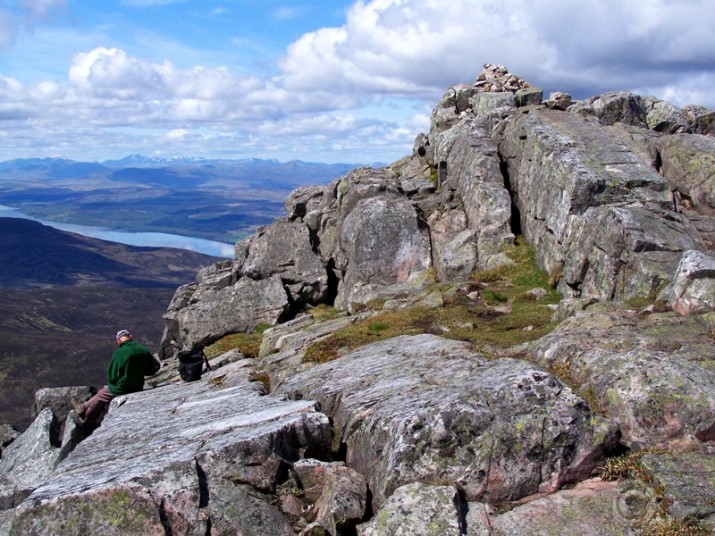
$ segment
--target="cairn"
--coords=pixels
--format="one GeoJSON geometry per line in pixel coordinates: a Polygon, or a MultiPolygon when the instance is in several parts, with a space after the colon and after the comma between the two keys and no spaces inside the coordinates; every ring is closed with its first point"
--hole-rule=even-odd
{"type": "Polygon", "coordinates": [[[530,84],[520,77],[509,72],[507,68],[503,65],[484,63],[484,68],[475,81],[474,86],[478,92],[510,92],[514,93],[521,89],[530,88],[530,84]]]}

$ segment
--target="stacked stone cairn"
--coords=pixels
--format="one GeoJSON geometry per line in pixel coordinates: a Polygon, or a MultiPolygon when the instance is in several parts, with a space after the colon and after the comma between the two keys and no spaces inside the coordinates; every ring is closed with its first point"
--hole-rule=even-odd
{"type": "Polygon", "coordinates": [[[530,84],[520,77],[509,72],[507,68],[503,65],[484,63],[484,68],[475,81],[474,86],[478,92],[510,92],[514,93],[521,89],[530,88],[530,84]]]}
{"type": "MultiPolygon", "coordinates": [[[[478,76],[473,86],[477,93],[516,93],[521,90],[527,89],[538,90],[522,78],[512,73],[503,65],[496,64],[484,63],[482,72],[478,76]]],[[[550,94],[549,99],[543,102],[547,108],[565,110],[573,103],[571,95],[563,92],[555,92],[550,94]]],[[[529,100],[528,104],[534,104],[533,100],[529,100]]]]}

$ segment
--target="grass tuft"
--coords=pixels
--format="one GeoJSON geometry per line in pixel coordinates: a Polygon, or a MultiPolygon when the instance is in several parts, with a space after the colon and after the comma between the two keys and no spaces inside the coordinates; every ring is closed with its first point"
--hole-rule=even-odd
{"type": "Polygon", "coordinates": [[[644,455],[651,454],[663,454],[669,451],[657,448],[647,448],[638,451],[607,459],[601,477],[605,481],[610,481],[623,480],[631,478],[636,478],[646,483],[651,484],[651,479],[643,469],[641,465],[641,459],[644,455]]]}
{"type": "Polygon", "coordinates": [[[502,293],[491,290],[486,290],[483,294],[484,299],[491,304],[505,303],[509,301],[509,297],[502,293]]]}
{"type": "Polygon", "coordinates": [[[320,304],[315,307],[309,310],[308,313],[312,318],[323,321],[327,321],[332,320],[341,316],[345,314],[345,313],[338,310],[335,307],[324,304],[320,304]]]}
{"type": "Polygon", "coordinates": [[[379,333],[387,329],[388,329],[388,325],[384,323],[380,322],[372,322],[368,324],[368,330],[371,332],[375,333],[379,333]]]}
{"type": "Polygon", "coordinates": [[[418,306],[397,310],[379,311],[375,316],[342,329],[308,347],[305,360],[319,363],[326,362],[361,346],[400,335],[412,335],[426,333],[439,334],[447,338],[472,342],[476,350],[491,353],[493,348],[505,348],[540,338],[554,329],[557,324],[551,322],[552,312],[547,305],[559,302],[561,295],[552,289],[542,301],[520,298],[529,290],[538,286],[548,290],[548,275],[538,268],[533,252],[524,243],[509,248],[507,254],[516,264],[474,274],[469,284],[457,293],[446,293],[450,289],[441,284],[430,291],[445,291],[445,307],[430,308],[418,306]],[[511,312],[505,313],[496,307],[512,301],[511,312]],[[467,294],[475,291],[479,293],[479,299],[470,299],[467,294]]]}
{"type": "Polygon", "coordinates": [[[696,520],[688,519],[679,521],[669,516],[657,517],[650,521],[643,529],[642,536],[706,536],[711,533],[707,530],[698,526],[696,520]]]}
{"type": "Polygon", "coordinates": [[[257,325],[253,332],[245,333],[239,333],[228,335],[205,348],[205,354],[210,359],[233,349],[239,349],[244,356],[248,358],[257,358],[259,354],[263,333],[267,329],[272,326],[266,324],[257,325]]]}
{"type": "Polygon", "coordinates": [[[666,513],[665,508],[667,502],[663,497],[664,489],[660,486],[654,486],[651,478],[644,470],[641,465],[641,458],[647,454],[661,454],[668,451],[661,449],[643,449],[643,450],[607,459],[601,475],[602,479],[606,481],[620,481],[634,478],[640,480],[653,488],[660,502],[661,512],[647,523],[643,528],[642,536],[704,536],[710,532],[698,526],[697,521],[692,519],[676,520],[666,513]]]}

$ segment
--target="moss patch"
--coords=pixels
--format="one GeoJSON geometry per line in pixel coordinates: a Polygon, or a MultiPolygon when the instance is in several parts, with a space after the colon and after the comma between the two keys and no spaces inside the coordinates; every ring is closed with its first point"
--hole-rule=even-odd
{"type": "Polygon", "coordinates": [[[524,240],[520,240],[518,245],[509,248],[506,253],[516,264],[493,270],[478,272],[456,292],[443,284],[434,285],[429,292],[443,292],[445,306],[433,308],[418,306],[397,310],[382,311],[368,319],[339,330],[329,337],[309,346],[305,356],[305,360],[319,363],[333,360],[344,353],[368,344],[405,334],[412,335],[426,333],[438,334],[447,338],[472,342],[476,350],[488,354],[496,348],[506,348],[543,337],[558,325],[551,321],[552,311],[547,305],[557,303],[562,298],[559,292],[551,290],[541,302],[526,293],[536,287],[548,289],[548,275],[537,267],[533,251],[526,244],[524,240]],[[467,296],[472,292],[478,292],[477,300],[467,296]]]}
{"type": "Polygon", "coordinates": [[[321,304],[309,310],[308,313],[311,317],[317,320],[326,321],[332,320],[345,315],[345,313],[340,311],[334,307],[325,304],[321,304]]]}
{"type": "Polygon", "coordinates": [[[263,332],[271,326],[267,324],[261,324],[249,333],[239,333],[226,336],[205,348],[205,353],[208,358],[213,358],[226,352],[233,349],[239,349],[244,356],[248,358],[258,358],[263,332]]]}
{"type": "Polygon", "coordinates": [[[309,346],[306,351],[305,360],[315,362],[325,362],[333,360],[345,351],[354,349],[371,343],[405,334],[416,334],[425,333],[423,321],[430,316],[431,310],[423,308],[413,308],[397,311],[385,311],[369,319],[346,327],[337,331],[332,335],[309,346]]]}

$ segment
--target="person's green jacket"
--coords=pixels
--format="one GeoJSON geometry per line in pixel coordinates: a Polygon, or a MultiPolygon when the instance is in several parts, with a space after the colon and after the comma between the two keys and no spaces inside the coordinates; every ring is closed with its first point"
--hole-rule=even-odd
{"type": "Polygon", "coordinates": [[[108,389],[115,396],[127,394],[143,390],[144,377],[152,375],[159,371],[160,364],[144,346],[132,340],[128,340],[122,343],[113,353],[107,373],[108,389]]]}

